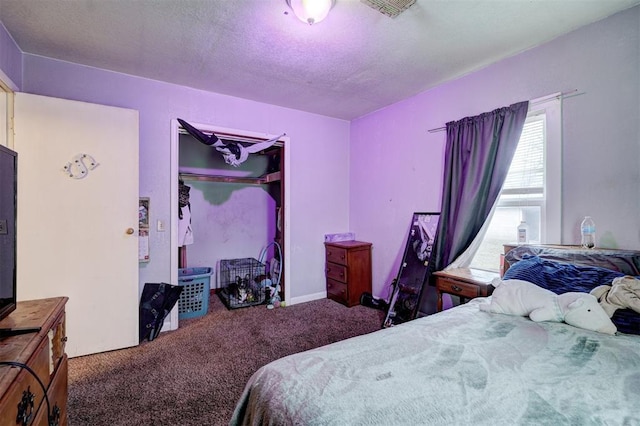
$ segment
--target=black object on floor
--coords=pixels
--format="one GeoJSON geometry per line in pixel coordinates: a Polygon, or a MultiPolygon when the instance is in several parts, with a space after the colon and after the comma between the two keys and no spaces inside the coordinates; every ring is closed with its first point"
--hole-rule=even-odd
{"type": "Polygon", "coordinates": [[[151,341],[160,333],[165,319],[179,299],[181,293],[183,289],[181,286],[177,286],[165,283],[145,283],[140,301],[139,314],[139,341],[142,342],[145,338],[151,341]]]}
{"type": "Polygon", "coordinates": [[[363,292],[360,298],[360,304],[364,306],[385,311],[387,310],[388,306],[387,301],[373,297],[371,293],[363,292]]]}

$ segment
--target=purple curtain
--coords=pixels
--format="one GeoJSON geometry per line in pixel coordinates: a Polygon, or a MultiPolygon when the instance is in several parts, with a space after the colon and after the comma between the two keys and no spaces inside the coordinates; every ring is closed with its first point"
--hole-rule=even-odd
{"type": "MultiPolygon", "coordinates": [[[[500,192],[508,171],[520,137],[528,111],[528,100],[489,112],[446,124],[447,138],[441,212],[436,240],[430,266],[432,271],[441,270],[458,257],[472,242],[487,218],[500,192]]],[[[426,281],[421,300],[421,314],[435,313],[434,298],[426,281]]]]}

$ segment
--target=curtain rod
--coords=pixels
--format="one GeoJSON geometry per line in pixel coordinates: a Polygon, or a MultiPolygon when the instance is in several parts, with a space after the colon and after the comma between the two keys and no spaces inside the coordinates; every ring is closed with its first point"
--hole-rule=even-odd
{"type": "MultiPolygon", "coordinates": [[[[585,93],[584,92],[580,93],[576,93],[578,89],[574,89],[566,92],[562,92],[554,97],[557,99],[562,99],[580,95],[585,93]]],[[[535,105],[544,102],[548,100],[553,97],[545,96],[547,97],[540,98],[536,101],[530,102],[530,105],[535,105]]],[[[447,130],[446,129],[446,125],[442,127],[435,128],[427,130],[429,133],[433,133],[447,130]]]]}

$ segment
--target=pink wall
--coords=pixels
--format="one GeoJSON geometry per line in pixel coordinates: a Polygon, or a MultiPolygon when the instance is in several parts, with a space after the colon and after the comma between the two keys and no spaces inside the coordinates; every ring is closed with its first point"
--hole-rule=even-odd
{"type": "Polygon", "coordinates": [[[389,282],[397,275],[412,211],[439,211],[443,155],[446,136],[444,132],[428,133],[429,129],[441,127],[447,122],[474,115],[516,102],[574,89],[583,94],[563,101],[563,121],[562,244],[579,243],[579,223],[586,214],[594,217],[598,231],[598,244],[604,247],[640,249],[640,190],[640,5],[547,43],[353,121],[351,126],[350,215],[351,228],[360,237],[373,243],[374,294],[387,298],[389,282]]]}

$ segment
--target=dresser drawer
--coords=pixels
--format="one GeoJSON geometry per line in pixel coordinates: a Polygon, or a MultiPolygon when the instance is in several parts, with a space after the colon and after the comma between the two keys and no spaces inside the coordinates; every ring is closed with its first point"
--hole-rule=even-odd
{"type": "MultiPolygon", "coordinates": [[[[57,425],[64,426],[68,424],[67,406],[68,384],[68,358],[64,355],[55,373],[48,391],[48,396],[52,413],[57,419],[57,425]]],[[[48,422],[46,406],[46,403],[43,404],[34,420],[33,425],[47,426],[48,422]]]]}
{"type": "Polygon", "coordinates": [[[326,261],[343,265],[347,265],[347,249],[333,246],[326,246],[326,261]]]}
{"type": "Polygon", "coordinates": [[[0,360],[14,362],[29,368],[0,366],[0,426],[16,426],[24,424],[31,426],[48,426],[48,411],[44,396],[43,385],[46,390],[51,409],[59,413],[57,426],[67,426],[68,372],[67,357],[64,352],[66,340],[64,307],[68,299],[64,297],[56,297],[36,300],[27,300],[18,302],[16,309],[0,322],[0,327],[35,329],[32,332],[0,339],[0,360]]]}
{"type": "Polygon", "coordinates": [[[335,280],[346,283],[348,278],[348,271],[346,266],[341,265],[333,263],[326,263],[326,277],[335,280]]]}
{"type": "MultiPolygon", "coordinates": [[[[28,424],[38,424],[32,423],[35,418],[37,410],[40,405],[45,406],[44,397],[44,393],[36,378],[26,370],[22,369],[18,375],[16,380],[11,384],[8,391],[4,396],[0,404],[0,426],[15,426],[23,423],[16,422],[18,414],[19,407],[24,399],[33,401],[33,405],[25,404],[26,410],[21,411],[26,415],[31,414],[28,424]]],[[[43,340],[31,359],[28,364],[31,368],[39,377],[45,387],[49,385],[49,364],[48,343],[43,340]]],[[[1,367],[0,374],[2,374],[9,368],[20,368],[18,367],[1,367]]]]}
{"type": "Polygon", "coordinates": [[[54,325],[48,333],[50,357],[50,373],[52,374],[62,360],[62,359],[65,354],[65,347],[67,339],[66,336],[66,322],[65,313],[63,312],[56,320],[54,325]]]}
{"type": "Polygon", "coordinates": [[[327,287],[327,297],[341,303],[348,303],[348,289],[347,284],[333,280],[328,278],[326,283],[327,287]]]}
{"type": "Polygon", "coordinates": [[[474,298],[479,296],[479,289],[478,285],[453,280],[444,278],[439,278],[436,282],[437,289],[441,292],[448,293],[468,298],[474,298]]]}

